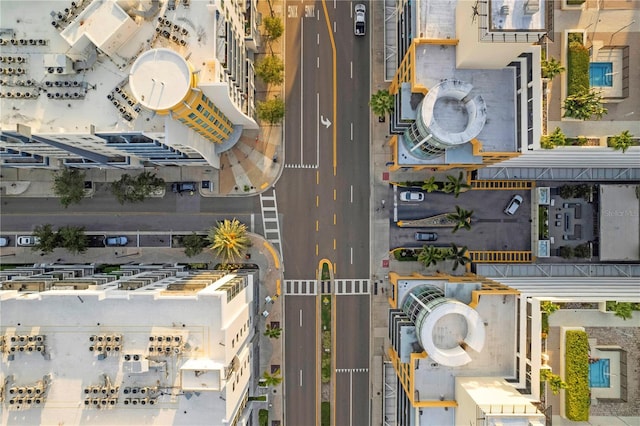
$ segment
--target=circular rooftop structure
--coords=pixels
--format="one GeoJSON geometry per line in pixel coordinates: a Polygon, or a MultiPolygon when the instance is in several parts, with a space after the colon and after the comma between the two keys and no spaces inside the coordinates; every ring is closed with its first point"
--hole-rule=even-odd
{"type": "Polygon", "coordinates": [[[454,146],[466,143],[474,138],[481,132],[486,120],[486,104],[481,96],[470,97],[470,93],[474,87],[470,84],[459,80],[445,80],[431,89],[423,100],[420,113],[420,118],[430,134],[446,146],[454,146]]]}
{"type": "Polygon", "coordinates": [[[152,110],[169,110],[183,100],[190,89],[192,72],[186,60],[179,54],[169,49],[160,48],[147,51],[140,55],[133,65],[129,74],[129,84],[132,94],[141,105],[152,110]]]}

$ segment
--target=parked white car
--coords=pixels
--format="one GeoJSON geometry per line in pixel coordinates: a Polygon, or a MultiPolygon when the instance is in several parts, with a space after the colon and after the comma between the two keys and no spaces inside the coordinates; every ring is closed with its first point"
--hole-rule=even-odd
{"type": "Polygon", "coordinates": [[[415,191],[404,191],[400,193],[400,199],[401,201],[410,202],[420,202],[424,200],[424,193],[415,191]]]}
{"type": "Polygon", "coordinates": [[[354,34],[357,36],[364,36],[366,33],[366,6],[363,4],[356,4],[354,8],[354,34]]]}
{"type": "Polygon", "coordinates": [[[506,208],[504,209],[504,213],[508,215],[514,215],[520,206],[523,202],[523,198],[519,195],[515,195],[510,201],[506,208]]]}
{"type": "Polygon", "coordinates": [[[23,246],[28,247],[37,245],[40,241],[38,237],[33,235],[29,235],[27,236],[19,236],[17,239],[17,245],[19,246],[23,246]]]}

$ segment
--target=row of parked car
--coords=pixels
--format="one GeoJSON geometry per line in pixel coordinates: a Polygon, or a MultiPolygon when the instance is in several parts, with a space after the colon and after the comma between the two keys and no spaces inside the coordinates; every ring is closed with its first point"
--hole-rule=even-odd
{"type": "MultiPolygon", "coordinates": [[[[104,245],[108,247],[111,246],[115,247],[120,246],[126,246],[130,240],[125,236],[113,236],[109,237],[105,236],[103,241],[104,245]]],[[[33,235],[28,235],[24,236],[18,236],[16,240],[16,245],[22,247],[32,247],[38,245],[40,241],[38,237],[33,235]]],[[[5,247],[9,246],[10,242],[10,238],[6,237],[0,237],[0,247],[5,247]]]]}

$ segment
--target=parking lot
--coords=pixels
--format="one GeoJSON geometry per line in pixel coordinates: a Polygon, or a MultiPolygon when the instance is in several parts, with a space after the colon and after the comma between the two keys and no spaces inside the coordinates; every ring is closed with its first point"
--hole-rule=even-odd
{"type": "Polygon", "coordinates": [[[426,243],[438,246],[447,246],[452,242],[460,246],[466,246],[471,250],[514,250],[518,251],[531,249],[531,211],[531,192],[527,190],[514,191],[508,190],[471,190],[461,194],[457,199],[452,194],[436,193],[425,193],[424,202],[406,202],[399,199],[401,191],[399,187],[396,197],[398,220],[418,219],[445,213],[454,212],[456,204],[466,210],[474,210],[470,231],[462,229],[452,234],[452,228],[439,227],[401,228],[394,223],[393,209],[390,209],[390,248],[403,247],[422,247],[425,243],[416,241],[413,235],[418,231],[435,232],[439,235],[437,241],[426,243]],[[506,215],[503,211],[511,199],[516,194],[522,195],[524,202],[513,216],[506,215]]]}

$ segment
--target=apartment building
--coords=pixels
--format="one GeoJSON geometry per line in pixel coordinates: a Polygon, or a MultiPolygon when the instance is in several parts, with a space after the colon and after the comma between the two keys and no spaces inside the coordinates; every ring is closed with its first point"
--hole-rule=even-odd
{"type": "Polygon", "coordinates": [[[219,167],[219,154],[234,146],[244,129],[255,129],[253,54],[259,42],[254,1],[150,1],[79,0],[74,2],[48,1],[24,3],[11,1],[2,3],[0,46],[2,62],[0,160],[3,166],[56,168],[65,167],[139,168],[146,165],[207,165],[219,167]]]}
{"type": "Polygon", "coordinates": [[[258,362],[252,340],[257,314],[256,304],[257,274],[250,271],[231,273],[220,271],[189,271],[180,266],[156,265],[122,265],[119,270],[101,274],[90,265],[37,265],[3,271],[0,283],[0,336],[2,362],[0,383],[3,423],[118,424],[206,424],[239,425],[251,424],[253,415],[247,398],[256,385],[254,369],[258,362]]]}

